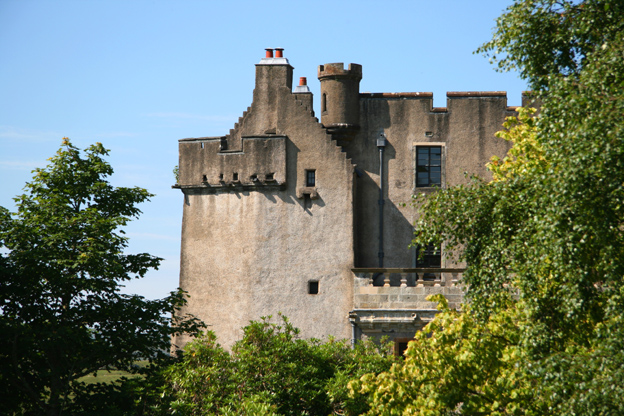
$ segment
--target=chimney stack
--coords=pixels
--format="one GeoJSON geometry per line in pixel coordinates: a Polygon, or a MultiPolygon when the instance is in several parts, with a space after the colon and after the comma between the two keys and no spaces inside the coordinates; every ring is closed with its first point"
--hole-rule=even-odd
{"type": "Polygon", "coordinates": [[[300,80],[299,85],[295,87],[294,93],[312,93],[307,85],[307,78],[305,77],[300,77],[300,80]]]}

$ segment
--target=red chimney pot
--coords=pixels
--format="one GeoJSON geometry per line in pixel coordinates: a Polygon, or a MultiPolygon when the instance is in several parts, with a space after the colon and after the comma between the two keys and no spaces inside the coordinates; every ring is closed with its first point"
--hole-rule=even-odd
{"type": "Polygon", "coordinates": [[[267,48],[265,49],[266,51],[266,58],[273,58],[273,48],[267,48]]]}
{"type": "Polygon", "coordinates": [[[275,57],[278,58],[282,58],[283,56],[283,52],[284,48],[275,48],[275,57]]]}
{"type": "Polygon", "coordinates": [[[300,86],[304,86],[307,85],[307,78],[305,77],[300,77],[300,81],[299,84],[300,86]]]}

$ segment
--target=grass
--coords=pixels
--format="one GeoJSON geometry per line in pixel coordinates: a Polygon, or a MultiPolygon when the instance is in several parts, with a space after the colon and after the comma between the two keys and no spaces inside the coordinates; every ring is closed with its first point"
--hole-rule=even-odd
{"type": "MultiPolygon", "coordinates": [[[[101,383],[112,383],[124,376],[128,378],[137,377],[144,377],[138,374],[134,374],[121,370],[98,370],[95,375],[91,374],[83,377],[78,380],[88,384],[101,383]]],[[[141,366],[147,365],[148,361],[140,361],[135,364],[141,366]]]]}

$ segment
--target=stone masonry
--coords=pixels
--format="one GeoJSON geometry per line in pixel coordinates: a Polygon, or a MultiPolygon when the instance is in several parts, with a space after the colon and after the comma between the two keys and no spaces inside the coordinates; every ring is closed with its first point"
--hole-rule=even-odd
{"type": "MultiPolygon", "coordinates": [[[[446,108],[434,108],[432,93],[359,93],[359,83],[363,75],[361,65],[326,64],[319,66],[321,121],[314,116],[312,95],[303,78],[293,91],[293,68],[280,49],[267,49],[266,56],[256,66],[256,81],[252,104],[226,136],[183,139],[179,141],[179,180],[175,187],[184,193],[180,286],[191,295],[185,310],[204,320],[217,334],[220,343],[228,347],[241,337],[241,328],[251,320],[281,312],[300,328],[303,337],[351,338],[390,336],[398,342],[409,338],[433,317],[435,306],[424,299],[428,294],[443,293],[454,307],[462,301],[461,266],[439,255],[436,265],[423,267],[415,249],[409,247],[418,213],[409,203],[414,193],[431,193],[442,187],[465,183],[469,174],[489,177],[484,165],[492,155],[504,156],[510,144],[495,137],[505,118],[515,114],[515,108],[507,106],[505,92],[448,92],[446,108]]],[[[180,347],[188,340],[181,338],[174,341],[180,347]]]]}

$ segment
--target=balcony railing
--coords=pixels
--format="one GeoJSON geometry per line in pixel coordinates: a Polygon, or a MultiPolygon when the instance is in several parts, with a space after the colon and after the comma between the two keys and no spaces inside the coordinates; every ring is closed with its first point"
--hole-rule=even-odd
{"type": "Polygon", "coordinates": [[[424,313],[434,316],[437,304],[427,299],[429,295],[440,294],[445,296],[451,308],[459,308],[463,302],[464,294],[461,278],[464,268],[354,268],[352,270],[355,276],[353,305],[354,311],[361,315],[363,320],[369,312],[376,316],[375,320],[381,322],[381,315],[398,314],[409,320],[411,315],[415,313],[422,318],[424,313]]]}
{"type": "Polygon", "coordinates": [[[353,268],[352,271],[357,277],[368,279],[371,286],[381,286],[388,287],[392,286],[405,287],[432,286],[449,286],[456,285],[460,280],[465,268],[353,268]]]}

